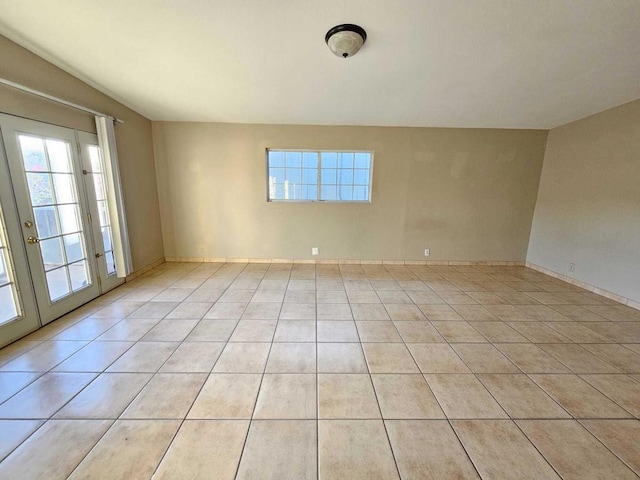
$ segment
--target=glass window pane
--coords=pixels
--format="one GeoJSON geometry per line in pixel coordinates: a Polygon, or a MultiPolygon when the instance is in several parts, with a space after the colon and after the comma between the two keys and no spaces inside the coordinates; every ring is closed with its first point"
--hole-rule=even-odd
{"type": "Polygon", "coordinates": [[[310,168],[317,169],[318,163],[318,153],[316,152],[303,152],[303,167],[306,168],[310,168]]]}
{"type": "Polygon", "coordinates": [[[284,168],[271,168],[269,172],[269,176],[275,180],[272,180],[276,183],[284,183],[285,177],[285,172],[284,168]]]}
{"type": "Polygon", "coordinates": [[[345,185],[349,185],[353,184],[353,179],[354,177],[353,170],[349,169],[342,169],[338,170],[338,184],[345,185]]]}
{"type": "Polygon", "coordinates": [[[24,165],[26,171],[47,171],[48,169],[42,138],[23,135],[19,135],[19,139],[24,165]]]}
{"type": "Polygon", "coordinates": [[[351,152],[343,152],[339,154],[339,168],[353,168],[354,160],[354,154],[351,152]]]}
{"type": "Polygon", "coordinates": [[[88,279],[87,266],[85,261],[81,261],[68,266],[70,275],[71,285],[72,290],[76,291],[87,286],[88,284],[88,279]]]}
{"type": "Polygon", "coordinates": [[[105,251],[112,250],[112,244],[110,236],[110,231],[109,227],[102,227],[101,230],[103,241],[103,246],[105,251]]]}
{"type": "Polygon", "coordinates": [[[354,170],[354,183],[357,185],[368,185],[370,177],[369,174],[369,170],[354,170]]]}
{"type": "Polygon", "coordinates": [[[301,169],[287,169],[286,172],[286,176],[285,180],[291,183],[298,184],[302,183],[302,173],[301,169]]]}
{"type": "Polygon", "coordinates": [[[352,193],[353,189],[354,188],[350,185],[348,186],[343,186],[339,187],[339,200],[348,201],[354,200],[353,199],[352,193]]]}
{"type": "Polygon", "coordinates": [[[89,149],[89,154],[92,172],[97,173],[102,173],[102,164],[100,154],[100,150],[98,146],[91,145],[87,148],[89,149]]]}
{"type": "Polygon", "coordinates": [[[114,252],[105,252],[105,257],[107,272],[110,275],[116,273],[115,264],[113,253],[114,252]]]}
{"type": "Polygon", "coordinates": [[[337,188],[336,186],[332,186],[322,185],[321,190],[321,200],[337,200],[337,188]]]}
{"type": "Polygon", "coordinates": [[[37,233],[39,238],[49,237],[59,235],[58,225],[57,224],[55,214],[55,206],[48,206],[46,207],[39,207],[33,208],[37,233]]]}
{"type": "Polygon", "coordinates": [[[333,152],[322,152],[321,155],[321,167],[324,168],[337,168],[337,153],[333,152]]]}
{"type": "Polygon", "coordinates": [[[368,199],[368,188],[364,186],[354,186],[353,196],[353,200],[358,201],[367,201],[368,199]]]}
{"type": "Polygon", "coordinates": [[[29,189],[32,205],[36,206],[39,205],[49,205],[54,203],[52,189],[50,179],[50,174],[46,173],[27,173],[27,181],[29,189]]]}
{"type": "Polygon", "coordinates": [[[6,285],[9,281],[7,268],[5,264],[4,255],[6,251],[4,248],[0,248],[0,286],[6,285]]]}
{"type": "Polygon", "coordinates": [[[7,322],[12,320],[18,316],[16,303],[13,294],[13,290],[11,285],[6,285],[8,286],[0,287],[0,325],[7,322]]]}
{"type": "Polygon", "coordinates": [[[65,235],[63,238],[67,260],[67,263],[75,262],[84,258],[85,257],[84,252],[83,245],[81,239],[80,234],[74,234],[70,235],[65,235]]]}
{"type": "Polygon", "coordinates": [[[321,171],[321,184],[331,185],[335,185],[337,182],[337,170],[335,169],[327,169],[323,168],[321,171]]]}
{"type": "Polygon", "coordinates": [[[307,200],[317,200],[317,185],[304,185],[303,187],[302,194],[304,199],[307,200]]]}
{"type": "Polygon", "coordinates": [[[285,157],[284,152],[278,151],[269,151],[268,155],[269,163],[269,167],[284,167],[285,163],[284,158],[285,157]]]}
{"type": "Polygon", "coordinates": [[[274,185],[275,189],[275,194],[273,198],[278,199],[284,199],[284,185],[283,183],[279,183],[274,185]]]}
{"type": "Polygon", "coordinates": [[[73,178],[72,174],[52,174],[56,198],[56,203],[73,203],[76,201],[75,196],[75,189],[73,183],[73,178]]]}
{"type": "Polygon", "coordinates": [[[303,183],[308,184],[314,185],[317,184],[317,169],[303,169],[303,183]]]}
{"type": "Polygon", "coordinates": [[[68,283],[66,267],[63,267],[46,273],[47,284],[49,292],[50,301],[55,301],[70,293],[70,289],[68,283]]]}
{"type": "Polygon", "coordinates": [[[300,152],[286,152],[286,167],[289,168],[296,168],[296,167],[300,168],[302,165],[302,153],[300,152]]]}
{"type": "Polygon", "coordinates": [[[105,194],[103,182],[103,176],[100,174],[94,174],[93,177],[94,186],[96,197],[97,200],[101,200],[105,199],[105,194]]]}
{"type": "Polygon", "coordinates": [[[99,218],[99,222],[100,226],[110,225],[109,224],[108,207],[106,201],[98,201],[97,203],[99,218]]]}
{"type": "Polygon", "coordinates": [[[80,231],[80,227],[78,217],[78,209],[77,204],[72,204],[68,205],[62,205],[57,207],[63,234],[76,232],[80,231]]]}
{"type": "Polygon", "coordinates": [[[355,168],[369,169],[370,167],[370,160],[371,154],[369,153],[365,153],[359,152],[361,153],[355,153],[355,168]]]}
{"type": "Polygon", "coordinates": [[[65,263],[62,247],[62,243],[60,237],[57,237],[45,240],[41,240],[39,244],[40,246],[43,263],[46,271],[59,267],[65,263]]]}
{"type": "Polygon", "coordinates": [[[49,159],[52,172],[65,172],[72,173],[69,150],[67,142],[61,141],[59,140],[47,139],[46,142],[49,159]]]}

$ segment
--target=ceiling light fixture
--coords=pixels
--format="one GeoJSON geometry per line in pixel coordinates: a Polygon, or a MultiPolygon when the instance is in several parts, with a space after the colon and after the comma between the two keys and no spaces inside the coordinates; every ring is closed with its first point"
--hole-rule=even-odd
{"type": "Polygon", "coordinates": [[[353,56],[358,52],[365,42],[367,37],[366,31],[360,26],[352,24],[341,24],[330,29],[325,36],[325,41],[332,52],[337,56],[345,58],[353,56]]]}

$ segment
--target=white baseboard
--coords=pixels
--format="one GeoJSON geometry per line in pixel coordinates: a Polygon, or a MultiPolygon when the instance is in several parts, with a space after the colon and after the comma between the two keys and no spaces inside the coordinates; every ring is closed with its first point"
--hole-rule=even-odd
{"type": "Polygon", "coordinates": [[[272,259],[213,257],[212,258],[202,257],[166,257],[165,262],[208,263],[265,263],[269,264],[274,263],[311,264],[342,264],[365,265],[428,265],[473,266],[477,265],[498,266],[525,266],[525,261],[462,261],[432,260],[364,260],[342,259],[272,259]]]}
{"type": "Polygon", "coordinates": [[[151,270],[155,268],[164,263],[165,263],[166,259],[165,258],[161,258],[148,265],[136,271],[129,275],[125,278],[125,282],[129,282],[151,270]]]}

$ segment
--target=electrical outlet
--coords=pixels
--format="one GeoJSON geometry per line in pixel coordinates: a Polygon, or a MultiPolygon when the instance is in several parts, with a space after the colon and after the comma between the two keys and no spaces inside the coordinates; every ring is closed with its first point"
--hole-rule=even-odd
{"type": "Polygon", "coordinates": [[[568,271],[570,272],[574,272],[575,268],[575,263],[569,263],[568,266],[568,271]]]}
{"type": "Polygon", "coordinates": [[[315,256],[319,255],[319,248],[317,247],[312,247],[312,255],[315,256]]]}
{"type": "Polygon", "coordinates": [[[425,256],[429,256],[430,254],[430,249],[428,248],[424,250],[424,254],[425,256]]]}

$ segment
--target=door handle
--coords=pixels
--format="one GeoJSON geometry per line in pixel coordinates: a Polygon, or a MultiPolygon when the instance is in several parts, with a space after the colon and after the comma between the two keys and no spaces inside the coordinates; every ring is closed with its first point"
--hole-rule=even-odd
{"type": "Polygon", "coordinates": [[[38,238],[32,236],[28,237],[27,240],[26,240],[28,244],[36,244],[40,242],[40,240],[38,238]]]}

